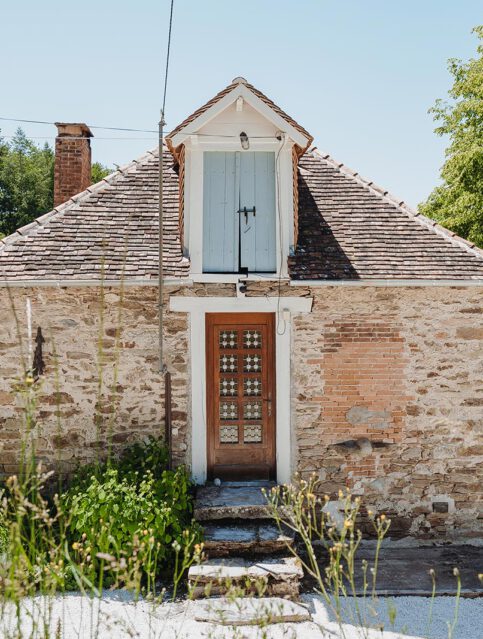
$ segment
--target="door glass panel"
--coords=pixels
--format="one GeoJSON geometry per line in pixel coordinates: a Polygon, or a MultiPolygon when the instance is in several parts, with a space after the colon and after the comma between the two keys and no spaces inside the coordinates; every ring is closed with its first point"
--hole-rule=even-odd
{"type": "Polygon", "coordinates": [[[228,426],[220,426],[220,444],[229,444],[238,443],[238,425],[230,425],[228,426]]]}
{"type": "Polygon", "coordinates": [[[221,349],[237,349],[237,332],[233,331],[220,331],[219,336],[219,344],[221,349]]]}
{"type": "Polygon", "coordinates": [[[260,377],[251,377],[249,378],[244,378],[243,383],[243,396],[260,396],[262,393],[262,381],[260,377]]]}
{"type": "Polygon", "coordinates": [[[220,378],[220,396],[237,396],[238,392],[238,380],[235,378],[220,378]]]}
{"type": "Polygon", "coordinates": [[[238,359],[236,355],[221,355],[220,358],[220,366],[219,370],[223,373],[232,373],[237,372],[238,368],[238,359]]]}
{"type": "Polygon", "coordinates": [[[234,420],[238,419],[238,406],[236,402],[232,402],[220,401],[219,415],[221,420],[234,420]]]}
{"type": "Polygon", "coordinates": [[[244,443],[262,443],[262,425],[244,425],[244,443]]]}
{"type": "Polygon", "coordinates": [[[244,330],[243,333],[243,344],[244,348],[257,349],[262,347],[262,339],[261,332],[256,330],[244,330]]]}
{"type": "Polygon", "coordinates": [[[248,354],[243,356],[243,360],[244,364],[243,370],[245,373],[256,372],[262,372],[262,360],[261,355],[255,354],[248,354]]]}
{"type": "Polygon", "coordinates": [[[262,401],[248,401],[243,403],[243,419],[248,420],[260,420],[262,417],[262,401]]]}

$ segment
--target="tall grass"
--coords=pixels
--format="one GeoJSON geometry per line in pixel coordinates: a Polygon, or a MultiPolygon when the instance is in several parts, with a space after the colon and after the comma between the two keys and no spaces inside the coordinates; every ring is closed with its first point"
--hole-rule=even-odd
{"type": "MultiPolygon", "coordinates": [[[[118,396],[117,387],[120,363],[124,294],[124,285],[120,287],[115,336],[114,357],[107,362],[103,350],[104,326],[104,286],[102,281],[99,305],[97,352],[97,395],[94,406],[101,408],[105,392],[106,366],[110,366],[111,384],[108,397],[112,403],[107,420],[97,408],[95,418],[96,443],[96,462],[78,473],[77,485],[70,487],[63,481],[60,466],[55,470],[44,469],[37,461],[36,444],[40,422],[38,416],[39,399],[42,392],[42,378],[35,380],[33,368],[32,327],[34,322],[30,300],[26,303],[24,323],[11,290],[7,288],[19,349],[20,376],[12,383],[21,411],[21,440],[17,474],[5,479],[0,490],[0,627],[0,635],[16,637],[61,637],[66,626],[51,627],[57,599],[70,591],[76,591],[91,601],[100,600],[106,588],[128,592],[135,602],[142,599],[157,602],[177,596],[183,575],[192,563],[201,559],[200,530],[190,523],[191,503],[186,472],[182,468],[171,472],[162,466],[162,459],[168,457],[157,443],[137,443],[137,454],[150,456],[151,465],[141,477],[127,465],[121,468],[112,451],[112,438],[117,418],[118,396]],[[109,491],[108,509],[99,495],[105,489],[109,491]],[[113,495],[118,495],[118,503],[112,501],[113,495]],[[130,499],[131,511],[127,507],[126,499],[130,499]]],[[[53,378],[56,396],[56,430],[59,435],[63,427],[59,400],[61,387],[56,347],[49,329],[52,358],[49,373],[53,378]]],[[[100,636],[101,618],[94,606],[91,610],[90,637],[100,636]]]]}

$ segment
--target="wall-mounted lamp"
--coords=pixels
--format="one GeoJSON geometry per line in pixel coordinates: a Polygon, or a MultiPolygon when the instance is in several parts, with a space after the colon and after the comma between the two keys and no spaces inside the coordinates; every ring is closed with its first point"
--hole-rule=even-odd
{"type": "Polygon", "coordinates": [[[249,141],[249,139],[246,133],[245,132],[241,132],[240,135],[240,139],[241,145],[244,150],[248,150],[250,146],[249,141]]]}

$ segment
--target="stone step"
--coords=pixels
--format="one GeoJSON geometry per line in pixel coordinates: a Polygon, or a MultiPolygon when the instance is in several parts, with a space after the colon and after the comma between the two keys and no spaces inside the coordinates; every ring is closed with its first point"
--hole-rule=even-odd
{"type": "Polygon", "coordinates": [[[250,553],[257,554],[272,554],[287,551],[287,545],[292,545],[295,537],[288,531],[281,533],[275,524],[268,522],[255,520],[246,522],[230,523],[207,523],[204,527],[204,550],[210,558],[243,555],[250,553]]]}
{"type": "Polygon", "coordinates": [[[265,497],[261,490],[264,489],[268,492],[276,483],[262,480],[256,482],[227,482],[218,487],[213,485],[198,487],[194,512],[195,519],[199,521],[210,521],[224,519],[265,519],[269,516],[265,497]]]}
{"type": "Polygon", "coordinates": [[[265,627],[269,624],[282,623],[298,623],[312,620],[308,610],[304,606],[279,597],[243,598],[236,597],[232,599],[221,598],[198,603],[194,616],[196,621],[218,624],[225,626],[235,626],[258,625],[265,627]]]}
{"type": "Polygon", "coordinates": [[[256,562],[241,558],[211,559],[199,565],[191,566],[188,573],[188,582],[192,596],[198,598],[233,593],[234,589],[241,590],[235,594],[243,596],[254,594],[269,596],[277,596],[295,599],[299,596],[299,583],[303,574],[299,561],[292,557],[269,559],[256,562]]]}

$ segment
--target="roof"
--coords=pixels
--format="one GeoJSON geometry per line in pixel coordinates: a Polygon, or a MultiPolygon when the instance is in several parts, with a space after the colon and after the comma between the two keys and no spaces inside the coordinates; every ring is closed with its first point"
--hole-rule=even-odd
{"type": "MultiPolygon", "coordinates": [[[[444,229],[433,221],[419,215],[378,187],[317,150],[310,150],[299,161],[299,240],[295,255],[290,258],[290,274],[293,279],[352,280],[356,279],[483,280],[483,252],[444,229]]],[[[104,280],[139,279],[156,280],[158,273],[158,153],[154,151],[148,153],[0,242],[0,280],[15,282],[31,280],[100,280],[104,271],[104,280]]],[[[178,214],[178,179],[171,155],[165,152],[163,169],[165,178],[164,267],[166,277],[182,278],[189,276],[189,260],[182,255],[178,214]]]]}
{"type": "Polygon", "coordinates": [[[302,154],[313,142],[313,138],[310,133],[278,106],[263,93],[243,78],[237,77],[224,89],[218,93],[211,99],[199,108],[184,120],[166,136],[167,143],[171,150],[170,139],[183,130],[188,125],[196,120],[200,116],[218,103],[225,96],[242,84],[248,89],[301,134],[307,138],[307,146],[300,150],[302,154]]]}
{"type": "MultiPolygon", "coordinates": [[[[158,151],[153,151],[108,176],[104,179],[0,242],[0,279],[17,280],[41,279],[46,280],[82,280],[97,279],[114,280],[124,277],[128,279],[156,279],[158,275],[158,151]]],[[[164,245],[163,264],[166,277],[184,277],[188,275],[189,261],[182,256],[178,220],[178,177],[174,169],[171,155],[167,152],[163,155],[164,165],[164,245]]]]}
{"type": "Polygon", "coordinates": [[[299,160],[299,223],[298,245],[289,265],[292,279],[483,279],[483,251],[444,228],[434,221],[419,214],[383,189],[332,158],[313,149],[299,160]]]}

